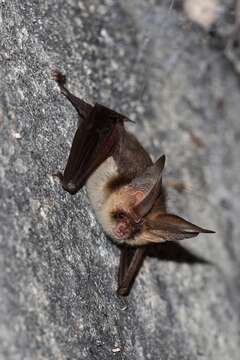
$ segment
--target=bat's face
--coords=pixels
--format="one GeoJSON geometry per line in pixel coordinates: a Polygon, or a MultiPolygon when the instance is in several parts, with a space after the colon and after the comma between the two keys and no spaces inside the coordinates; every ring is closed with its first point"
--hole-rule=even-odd
{"type": "Polygon", "coordinates": [[[112,238],[118,242],[127,242],[127,240],[137,236],[142,230],[143,226],[143,219],[136,216],[133,211],[134,206],[139,199],[143,198],[143,193],[140,191],[137,192],[128,188],[129,187],[124,187],[118,191],[113,192],[108,198],[106,202],[103,206],[102,213],[100,221],[104,229],[108,234],[112,238]]]}
{"type": "Polygon", "coordinates": [[[143,245],[149,241],[143,239],[142,233],[146,231],[147,227],[146,215],[148,215],[154,204],[156,199],[159,195],[161,188],[161,175],[165,161],[165,156],[162,156],[158,161],[147,168],[145,170],[141,175],[133,179],[129,184],[110,192],[103,206],[100,217],[100,221],[105,231],[114,239],[119,242],[125,242],[133,245],[143,245]]]}
{"type": "Polygon", "coordinates": [[[109,196],[102,209],[100,221],[106,233],[118,243],[126,243],[130,245],[139,246],[151,243],[158,243],[166,241],[174,241],[197,236],[201,232],[210,233],[211,231],[201,228],[173,214],[168,214],[165,212],[164,197],[163,198],[163,204],[161,204],[161,195],[158,199],[158,211],[153,207],[139,207],[138,205],[143,203],[146,193],[140,189],[133,188],[130,186],[125,186],[121,189],[114,192],[109,196]],[[135,211],[138,209],[150,209],[144,214],[140,215],[135,211]],[[159,209],[162,207],[161,212],[159,209]]]}
{"type": "Polygon", "coordinates": [[[122,188],[122,189],[111,194],[103,207],[100,221],[104,229],[109,236],[119,243],[127,243],[133,245],[143,245],[152,242],[153,235],[148,230],[149,226],[148,225],[149,221],[153,216],[151,212],[146,215],[148,216],[141,217],[136,214],[134,210],[135,206],[144,198],[144,191],[133,189],[127,186],[122,188]]]}

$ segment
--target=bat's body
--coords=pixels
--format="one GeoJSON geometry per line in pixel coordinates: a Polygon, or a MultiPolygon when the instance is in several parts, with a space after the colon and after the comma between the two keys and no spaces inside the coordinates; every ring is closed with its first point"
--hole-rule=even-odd
{"type": "MultiPolygon", "coordinates": [[[[115,241],[122,242],[119,238],[114,236],[111,226],[111,217],[115,207],[121,202],[121,195],[119,195],[116,201],[111,199],[115,194],[117,190],[122,188],[131,182],[135,178],[144,172],[149,165],[152,165],[152,161],[147,153],[135,137],[124,129],[121,129],[121,140],[118,145],[114,149],[111,154],[92,174],[87,181],[86,185],[89,197],[98,219],[107,234],[111,236],[115,241]],[[120,150],[124,147],[124,151],[120,150]]],[[[134,243],[134,235],[133,238],[124,239],[123,242],[130,244],[134,243]]]]}
{"type": "Polygon", "coordinates": [[[102,209],[105,202],[109,194],[108,189],[108,184],[112,181],[110,180],[119,176],[117,165],[112,156],[111,156],[102,163],[89,178],[86,183],[87,190],[89,198],[94,209],[99,222],[102,223],[101,219],[105,216],[102,213],[102,209]]]}
{"type": "Polygon", "coordinates": [[[93,106],[74,96],[66,89],[64,76],[57,72],[55,78],[59,85],[63,94],[70,100],[79,113],[80,123],[74,138],[66,167],[63,175],[59,173],[63,188],[71,194],[75,194],[82,186],[86,184],[89,197],[98,219],[106,233],[117,243],[124,246],[122,252],[119,274],[119,285],[118,292],[122,295],[127,295],[131,284],[141,264],[148,244],[194,237],[201,233],[211,233],[211,231],[201,228],[175,215],[167,213],[166,206],[165,191],[162,185],[162,174],[165,163],[165,158],[164,154],[154,164],[146,151],[134,136],[126,131],[124,124],[127,119],[122,115],[99,104],[93,106]],[[129,250],[128,245],[134,246],[134,250],[129,250]]]}

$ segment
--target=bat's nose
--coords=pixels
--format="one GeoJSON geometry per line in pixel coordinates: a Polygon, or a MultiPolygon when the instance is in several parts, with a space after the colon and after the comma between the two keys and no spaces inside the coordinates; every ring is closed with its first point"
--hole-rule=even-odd
{"type": "Polygon", "coordinates": [[[118,224],[116,229],[116,233],[119,238],[123,238],[127,236],[128,236],[128,235],[130,231],[130,226],[129,221],[123,220],[125,221],[122,221],[118,224]]]}

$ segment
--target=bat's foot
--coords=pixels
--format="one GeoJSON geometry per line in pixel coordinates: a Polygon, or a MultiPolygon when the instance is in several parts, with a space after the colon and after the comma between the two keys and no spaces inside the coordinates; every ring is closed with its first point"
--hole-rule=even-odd
{"type": "Polygon", "coordinates": [[[132,282],[127,281],[127,282],[126,284],[126,279],[122,279],[124,280],[118,284],[118,287],[116,293],[118,296],[125,297],[129,295],[132,285],[132,282]]]}
{"type": "Polygon", "coordinates": [[[117,291],[116,292],[117,296],[125,297],[129,295],[129,288],[123,287],[118,287],[117,291]]]}
{"type": "Polygon", "coordinates": [[[66,76],[58,70],[56,69],[55,68],[52,72],[53,79],[55,80],[60,88],[62,94],[64,95],[70,100],[77,110],[78,112],[78,99],[80,102],[80,99],[79,99],[69,92],[69,90],[65,87],[66,83],[66,76]]]}
{"type": "Polygon", "coordinates": [[[66,76],[58,70],[56,69],[55,68],[52,72],[52,76],[55,81],[57,82],[60,87],[61,88],[65,86],[66,84],[66,76]]]}

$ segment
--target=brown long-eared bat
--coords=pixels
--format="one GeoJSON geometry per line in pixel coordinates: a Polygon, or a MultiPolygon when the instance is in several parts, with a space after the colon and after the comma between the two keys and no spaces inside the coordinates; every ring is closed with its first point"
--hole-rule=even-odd
{"type": "Polygon", "coordinates": [[[54,77],[62,92],[77,110],[79,117],[79,124],[73,140],[71,149],[64,173],[57,174],[61,181],[63,189],[72,194],[77,193],[83,185],[86,185],[89,197],[98,219],[106,233],[118,244],[122,246],[118,278],[118,295],[128,295],[133,281],[141,265],[146,252],[146,248],[148,244],[179,240],[195,237],[200,233],[213,233],[213,232],[193,224],[176,215],[167,213],[165,190],[162,184],[162,178],[165,162],[165,154],[154,163],[148,154],[135,137],[125,129],[124,123],[130,120],[125,116],[99,104],[92,106],[70,93],[66,87],[66,80],[64,75],[55,70],[54,77]]]}

